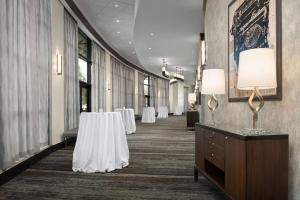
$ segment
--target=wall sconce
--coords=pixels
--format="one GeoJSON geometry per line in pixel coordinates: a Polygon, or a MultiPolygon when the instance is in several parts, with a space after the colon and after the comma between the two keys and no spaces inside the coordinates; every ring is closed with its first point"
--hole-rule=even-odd
{"type": "Polygon", "coordinates": [[[111,87],[110,80],[107,80],[107,90],[110,91],[111,89],[111,87]]]}
{"type": "Polygon", "coordinates": [[[201,63],[202,67],[204,65],[206,65],[206,46],[205,37],[204,33],[200,33],[201,50],[201,63]]]}
{"type": "Polygon", "coordinates": [[[57,54],[56,56],[57,60],[57,75],[62,75],[62,55],[58,53],[57,54]]]}

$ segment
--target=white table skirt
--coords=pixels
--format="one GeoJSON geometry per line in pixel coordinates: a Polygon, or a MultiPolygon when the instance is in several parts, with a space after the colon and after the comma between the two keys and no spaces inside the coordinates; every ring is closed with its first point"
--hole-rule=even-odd
{"type": "Polygon", "coordinates": [[[154,107],[144,107],[143,109],[142,118],[141,122],[144,123],[155,123],[155,111],[154,107]]]}
{"type": "Polygon", "coordinates": [[[182,115],[183,111],[183,108],[181,106],[177,105],[175,111],[174,115],[182,115]]]}
{"type": "Polygon", "coordinates": [[[122,117],[122,118],[125,128],[126,133],[129,134],[136,132],[136,126],[134,113],[134,109],[115,109],[116,112],[120,112],[122,117]]]}
{"type": "Polygon", "coordinates": [[[73,171],[77,171],[89,173],[98,172],[108,172],[125,167],[129,164],[129,153],[126,135],[124,126],[122,120],[121,114],[117,112],[106,112],[102,113],[81,113],[77,139],[75,147],[73,154],[73,171]]]}
{"type": "Polygon", "coordinates": [[[159,106],[158,109],[158,114],[157,118],[168,118],[168,107],[164,106],[159,106]]]}

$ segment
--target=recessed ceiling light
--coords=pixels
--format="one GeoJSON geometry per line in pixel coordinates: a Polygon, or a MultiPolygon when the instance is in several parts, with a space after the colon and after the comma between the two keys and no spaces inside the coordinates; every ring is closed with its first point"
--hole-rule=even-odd
{"type": "Polygon", "coordinates": [[[151,46],[150,48],[149,46],[148,50],[152,50],[151,46]]]}
{"type": "Polygon", "coordinates": [[[150,36],[154,36],[154,33],[150,33],[150,36]]]}
{"type": "Polygon", "coordinates": [[[117,34],[120,34],[122,32],[118,31],[117,34]]]}
{"type": "Polygon", "coordinates": [[[118,19],[115,21],[118,23],[120,23],[120,20],[118,19]]]}
{"type": "Polygon", "coordinates": [[[120,6],[118,4],[114,4],[115,9],[116,8],[120,6]]]}
{"type": "Polygon", "coordinates": [[[129,43],[130,46],[132,43],[132,41],[127,42],[129,43]]]}

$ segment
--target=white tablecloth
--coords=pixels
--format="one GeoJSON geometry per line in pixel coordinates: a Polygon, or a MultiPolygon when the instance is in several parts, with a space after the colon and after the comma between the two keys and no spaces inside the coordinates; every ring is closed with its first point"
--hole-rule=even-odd
{"type": "Polygon", "coordinates": [[[89,173],[98,172],[108,172],[125,167],[129,164],[129,153],[126,135],[124,126],[122,120],[121,114],[117,112],[105,112],[101,113],[81,113],[77,139],[75,147],[73,154],[73,171],[77,171],[89,173]]]}
{"type": "Polygon", "coordinates": [[[177,104],[174,115],[182,115],[183,111],[183,107],[178,105],[177,104]]]}
{"type": "Polygon", "coordinates": [[[134,113],[134,109],[115,109],[116,112],[120,112],[122,117],[122,118],[125,128],[126,133],[129,134],[134,133],[136,130],[136,126],[134,113]]]}
{"type": "Polygon", "coordinates": [[[168,118],[168,107],[166,106],[159,106],[158,109],[158,114],[157,118],[168,118]]]}
{"type": "Polygon", "coordinates": [[[155,123],[155,111],[154,107],[144,107],[143,109],[142,118],[141,122],[144,123],[155,123]]]}

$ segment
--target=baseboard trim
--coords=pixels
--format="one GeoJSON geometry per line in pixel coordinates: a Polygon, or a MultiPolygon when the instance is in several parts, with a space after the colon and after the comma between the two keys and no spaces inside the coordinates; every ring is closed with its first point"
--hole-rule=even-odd
{"type": "Polygon", "coordinates": [[[57,144],[50,146],[47,148],[36,154],[25,160],[21,162],[9,169],[0,174],[0,186],[4,184],[18,175],[34,164],[39,161],[43,158],[49,155],[49,154],[62,148],[65,146],[65,142],[64,141],[57,144]]]}

